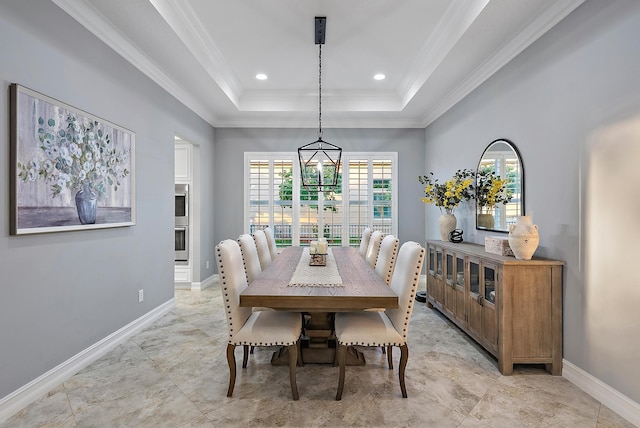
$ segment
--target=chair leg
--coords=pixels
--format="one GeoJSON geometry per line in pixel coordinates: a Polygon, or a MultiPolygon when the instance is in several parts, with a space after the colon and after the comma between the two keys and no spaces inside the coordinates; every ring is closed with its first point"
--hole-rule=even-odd
{"type": "Polygon", "coordinates": [[[233,393],[235,383],[236,375],[236,367],[234,351],[236,346],[228,343],[227,350],[227,359],[229,367],[230,374],[228,390],[227,397],[231,397],[233,393]]]}
{"type": "Polygon", "coordinates": [[[408,358],[408,347],[406,343],[400,347],[401,353],[399,372],[399,380],[402,394],[403,398],[407,398],[407,395],[405,383],[405,369],[407,364],[408,358]]]}
{"type": "Polygon", "coordinates": [[[388,366],[391,371],[393,368],[392,352],[393,348],[392,346],[387,346],[387,352],[388,366]]]}
{"type": "Polygon", "coordinates": [[[297,366],[300,367],[304,367],[304,364],[302,358],[302,354],[301,350],[300,341],[298,341],[297,344],[297,366]]]}
{"type": "Polygon", "coordinates": [[[296,371],[298,353],[297,350],[298,347],[296,343],[292,345],[288,346],[289,359],[290,379],[293,400],[298,400],[299,398],[296,379],[296,371]]]}
{"type": "Polygon", "coordinates": [[[382,346],[381,347],[382,354],[385,354],[386,352],[385,348],[386,347],[382,346]]]}
{"type": "Polygon", "coordinates": [[[249,350],[249,346],[247,345],[243,345],[243,361],[242,368],[246,368],[248,359],[249,350]]]}
{"type": "Polygon", "coordinates": [[[339,381],[338,388],[336,396],[336,401],[340,401],[342,396],[344,384],[346,359],[346,349],[347,349],[346,345],[338,344],[338,348],[337,351],[338,355],[339,375],[339,381]]]}
{"type": "Polygon", "coordinates": [[[252,346],[250,348],[250,354],[252,354],[253,356],[254,352],[254,348],[256,347],[252,346]]]}

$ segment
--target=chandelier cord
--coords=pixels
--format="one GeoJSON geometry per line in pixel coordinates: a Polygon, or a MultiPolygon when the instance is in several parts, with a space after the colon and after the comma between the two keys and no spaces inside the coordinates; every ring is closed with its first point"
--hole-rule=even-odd
{"type": "Polygon", "coordinates": [[[319,67],[319,78],[318,82],[319,90],[319,122],[318,139],[322,141],[322,57],[321,50],[322,44],[319,44],[319,61],[318,59],[319,67]]]}

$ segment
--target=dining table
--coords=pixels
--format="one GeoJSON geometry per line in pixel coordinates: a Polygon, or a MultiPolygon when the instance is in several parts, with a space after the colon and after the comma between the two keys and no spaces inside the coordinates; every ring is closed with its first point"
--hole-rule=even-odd
{"type": "MultiPolygon", "coordinates": [[[[300,356],[303,363],[336,364],[336,343],[333,323],[335,312],[394,309],[398,308],[398,297],[360,254],[356,248],[331,246],[323,256],[324,265],[314,265],[318,255],[310,254],[310,247],[292,246],[284,249],[249,285],[240,295],[239,305],[243,307],[259,307],[282,311],[300,312],[304,318],[303,329],[300,344],[300,356]]],[[[347,365],[365,365],[364,355],[352,346],[347,353],[347,365]]],[[[274,353],[271,363],[275,365],[288,365],[286,350],[280,349],[274,353]]]]}

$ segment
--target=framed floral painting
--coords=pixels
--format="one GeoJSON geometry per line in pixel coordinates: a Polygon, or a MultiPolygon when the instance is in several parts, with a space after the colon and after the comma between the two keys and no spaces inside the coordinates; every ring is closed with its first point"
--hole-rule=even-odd
{"type": "Polygon", "coordinates": [[[135,134],[131,131],[17,84],[12,84],[10,89],[11,107],[11,207],[10,230],[12,235],[130,226],[135,224],[135,134]]]}

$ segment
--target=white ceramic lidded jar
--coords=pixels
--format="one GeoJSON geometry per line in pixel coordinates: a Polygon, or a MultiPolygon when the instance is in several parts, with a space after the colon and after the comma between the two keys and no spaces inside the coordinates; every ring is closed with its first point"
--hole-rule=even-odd
{"type": "Polygon", "coordinates": [[[509,226],[509,235],[508,239],[510,247],[517,259],[530,260],[538,246],[539,242],[538,226],[532,223],[531,216],[520,216],[516,218],[516,223],[509,226]]]}

